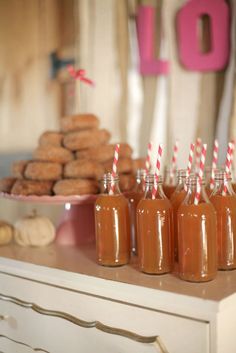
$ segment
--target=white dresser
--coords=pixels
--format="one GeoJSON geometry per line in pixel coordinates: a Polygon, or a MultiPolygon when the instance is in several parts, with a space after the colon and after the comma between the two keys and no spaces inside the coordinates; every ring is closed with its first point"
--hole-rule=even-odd
{"type": "Polygon", "coordinates": [[[174,275],[152,276],[138,272],[135,257],[130,265],[118,268],[105,268],[95,264],[95,250],[92,246],[79,249],[54,245],[46,248],[28,249],[13,245],[0,248],[0,352],[8,353],[39,352],[62,353],[150,353],[154,352],[185,353],[236,353],[236,271],[226,272],[219,272],[216,280],[205,284],[194,284],[181,281],[174,275]]]}

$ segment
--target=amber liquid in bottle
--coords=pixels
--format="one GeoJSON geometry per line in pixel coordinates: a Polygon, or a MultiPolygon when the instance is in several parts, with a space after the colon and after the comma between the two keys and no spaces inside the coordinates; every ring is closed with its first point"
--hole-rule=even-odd
{"type": "Polygon", "coordinates": [[[217,273],[217,251],[216,228],[216,213],[206,194],[203,185],[201,188],[201,194],[199,203],[196,205],[194,202],[196,191],[196,183],[197,181],[195,176],[192,176],[187,179],[188,190],[186,198],[180,206],[178,212],[178,245],[179,275],[181,279],[194,282],[202,282],[209,281],[215,278],[217,273]]]}
{"type": "Polygon", "coordinates": [[[152,190],[154,183],[154,179],[153,175],[148,175],[146,178],[146,186],[145,197],[141,199],[137,207],[137,225],[138,247],[138,252],[139,266],[141,271],[150,274],[162,274],[170,272],[172,270],[173,258],[172,252],[173,250],[171,241],[172,233],[171,235],[172,227],[172,210],[170,202],[163,193],[161,179],[158,183],[157,191],[155,199],[152,199],[152,190]]]}
{"type": "Polygon", "coordinates": [[[236,196],[233,191],[231,184],[231,177],[222,171],[218,171],[215,176],[215,187],[211,196],[210,200],[215,208],[217,215],[217,232],[218,254],[218,269],[223,270],[231,270],[236,268],[236,196]]]}
{"type": "Polygon", "coordinates": [[[178,183],[176,188],[170,199],[172,205],[173,211],[173,228],[174,236],[173,234],[174,242],[174,257],[175,261],[178,261],[178,210],[181,204],[185,198],[187,194],[186,185],[186,177],[187,171],[185,170],[179,170],[178,173],[178,183]]]}
{"type": "Polygon", "coordinates": [[[166,167],[165,169],[164,178],[164,182],[162,187],[164,192],[164,193],[169,200],[173,194],[176,188],[177,184],[177,173],[176,169],[174,170],[173,170],[170,168],[166,167]]]}
{"type": "Polygon", "coordinates": [[[136,175],[136,183],[134,188],[132,191],[125,193],[126,198],[128,199],[129,205],[130,220],[131,232],[131,249],[133,253],[137,255],[137,229],[136,214],[137,206],[139,202],[143,197],[145,192],[145,181],[146,171],[143,169],[138,169],[136,175]]]}
{"type": "Polygon", "coordinates": [[[129,262],[130,254],[130,230],[129,215],[128,202],[124,196],[120,192],[118,184],[119,180],[118,177],[112,178],[110,174],[106,174],[103,181],[104,183],[104,189],[102,194],[97,199],[95,205],[95,220],[96,242],[97,260],[99,264],[106,266],[118,266],[126,264],[129,262]]]}

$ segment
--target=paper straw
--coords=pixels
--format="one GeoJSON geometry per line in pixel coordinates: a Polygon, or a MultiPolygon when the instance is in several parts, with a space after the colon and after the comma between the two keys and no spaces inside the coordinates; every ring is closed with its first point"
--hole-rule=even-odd
{"type": "MultiPolygon", "coordinates": [[[[230,176],[231,170],[232,160],[232,156],[234,149],[234,143],[230,142],[228,144],[226,158],[225,164],[225,168],[226,176],[230,176]]],[[[227,192],[227,184],[225,184],[222,192],[223,196],[226,196],[227,192]]]]}
{"type": "Polygon", "coordinates": [[[192,143],[191,142],[190,147],[188,162],[187,169],[186,177],[189,177],[190,173],[191,173],[193,160],[194,150],[195,145],[192,143]]]}
{"type": "Polygon", "coordinates": [[[161,160],[163,150],[163,146],[161,143],[158,148],[158,153],[157,157],[156,168],[154,176],[154,185],[152,191],[152,199],[155,199],[159,177],[160,174],[161,160]]]}
{"type": "Polygon", "coordinates": [[[110,195],[111,194],[115,193],[114,192],[114,179],[117,174],[117,165],[119,157],[119,154],[120,144],[116,144],[115,149],[113,163],[112,167],[111,180],[112,178],[111,183],[110,195]]]}
{"type": "Polygon", "coordinates": [[[177,165],[177,159],[179,147],[179,142],[177,139],[174,145],[172,158],[171,162],[170,175],[170,181],[173,182],[174,178],[174,173],[176,169],[177,165]]]}
{"type": "Polygon", "coordinates": [[[202,142],[201,138],[198,137],[196,141],[195,159],[195,169],[196,173],[198,173],[200,166],[201,151],[202,147],[202,142]]]}
{"type": "Polygon", "coordinates": [[[147,154],[145,162],[145,168],[147,174],[150,170],[151,166],[151,158],[152,146],[152,142],[149,142],[148,145],[147,150],[147,154]]]}
{"type": "Polygon", "coordinates": [[[215,171],[217,167],[218,159],[218,154],[219,144],[217,139],[215,139],[214,144],[213,152],[212,167],[211,177],[210,184],[210,189],[213,190],[215,182],[215,171]]]}
{"type": "Polygon", "coordinates": [[[226,158],[225,167],[225,171],[227,175],[230,175],[232,162],[232,156],[234,148],[234,144],[231,142],[229,142],[228,145],[226,158]]]}
{"type": "Polygon", "coordinates": [[[202,179],[203,179],[205,163],[206,158],[207,144],[203,144],[201,152],[201,155],[199,168],[197,180],[197,185],[196,192],[194,200],[194,204],[197,206],[200,200],[201,192],[202,179]]]}

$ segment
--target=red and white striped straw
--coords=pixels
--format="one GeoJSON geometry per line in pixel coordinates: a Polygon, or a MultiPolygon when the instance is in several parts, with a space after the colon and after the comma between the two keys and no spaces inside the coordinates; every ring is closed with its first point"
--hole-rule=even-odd
{"type": "Polygon", "coordinates": [[[197,206],[200,200],[201,192],[202,179],[203,179],[205,163],[206,158],[207,144],[203,144],[201,152],[201,155],[199,168],[197,180],[197,185],[196,192],[194,200],[194,204],[197,206]]]}
{"type": "Polygon", "coordinates": [[[148,145],[147,150],[147,154],[145,162],[145,168],[147,174],[150,171],[151,167],[151,158],[152,146],[152,142],[149,142],[148,145]]]}
{"type": "Polygon", "coordinates": [[[215,171],[217,167],[218,160],[218,156],[219,144],[217,139],[215,139],[214,144],[213,151],[212,168],[210,184],[210,189],[213,190],[215,182],[215,171]]]}
{"type": "Polygon", "coordinates": [[[119,157],[119,154],[120,144],[116,144],[115,149],[113,163],[112,167],[111,180],[112,178],[111,182],[111,186],[110,193],[113,194],[114,192],[114,179],[117,174],[117,165],[119,157]]]}
{"type": "Polygon", "coordinates": [[[196,144],[195,157],[195,171],[198,173],[200,166],[201,153],[202,145],[202,139],[198,137],[196,140],[196,144]]]}
{"type": "Polygon", "coordinates": [[[188,160],[187,170],[186,177],[189,177],[190,174],[192,169],[193,159],[195,145],[192,142],[190,145],[190,148],[188,160]]]}
{"type": "Polygon", "coordinates": [[[170,176],[171,181],[173,181],[174,177],[174,173],[176,169],[177,165],[177,159],[179,147],[179,142],[177,139],[174,145],[172,159],[171,161],[170,176]]]}
{"type": "MultiPolygon", "coordinates": [[[[231,172],[232,159],[233,159],[232,157],[234,149],[234,143],[230,142],[228,144],[226,157],[225,168],[226,175],[229,176],[231,172]]],[[[227,184],[224,185],[222,196],[226,196],[227,192],[227,184]]]]}
{"type": "Polygon", "coordinates": [[[117,165],[119,157],[119,152],[120,144],[116,144],[115,149],[113,162],[112,169],[112,177],[114,178],[117,173],[117,165]]]}
{"type": "Polygon", "coordinates": [[[157,190],[157,188],[160,172],[161,164],[161,160],[163,149],[163,145],[161,144],[159,144],[158,151],[156,166],[156,168],[154,176],[154,185],[152,191],[152,199],[155,199],[156,194],[157,190]]]}

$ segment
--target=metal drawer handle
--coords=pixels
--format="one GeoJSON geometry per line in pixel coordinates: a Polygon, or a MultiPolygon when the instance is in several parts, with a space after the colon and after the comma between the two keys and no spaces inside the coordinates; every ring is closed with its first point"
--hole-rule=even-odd
{"type": "Polygon", "coordinates": [[[70,322],[78,326],[86,328],[95,328],[101,331],[111,334],[122,336],[137,342],[153,344],[157,350],[162,353],[168,353],[168,351],[164,344],[158,335],[152,336],[143,336],[127,330],[113,327],[105,325],[98,321],[93,321],[87,322],[89,321],[82,320],[77,317],[63,312],[45,309],[41,307],[36,304],[24,301],[10,296],[6,296],[0,293],[0,300],[6,301],[28,309],[30,309],[40,314],[60,318],[70,322]]]}

